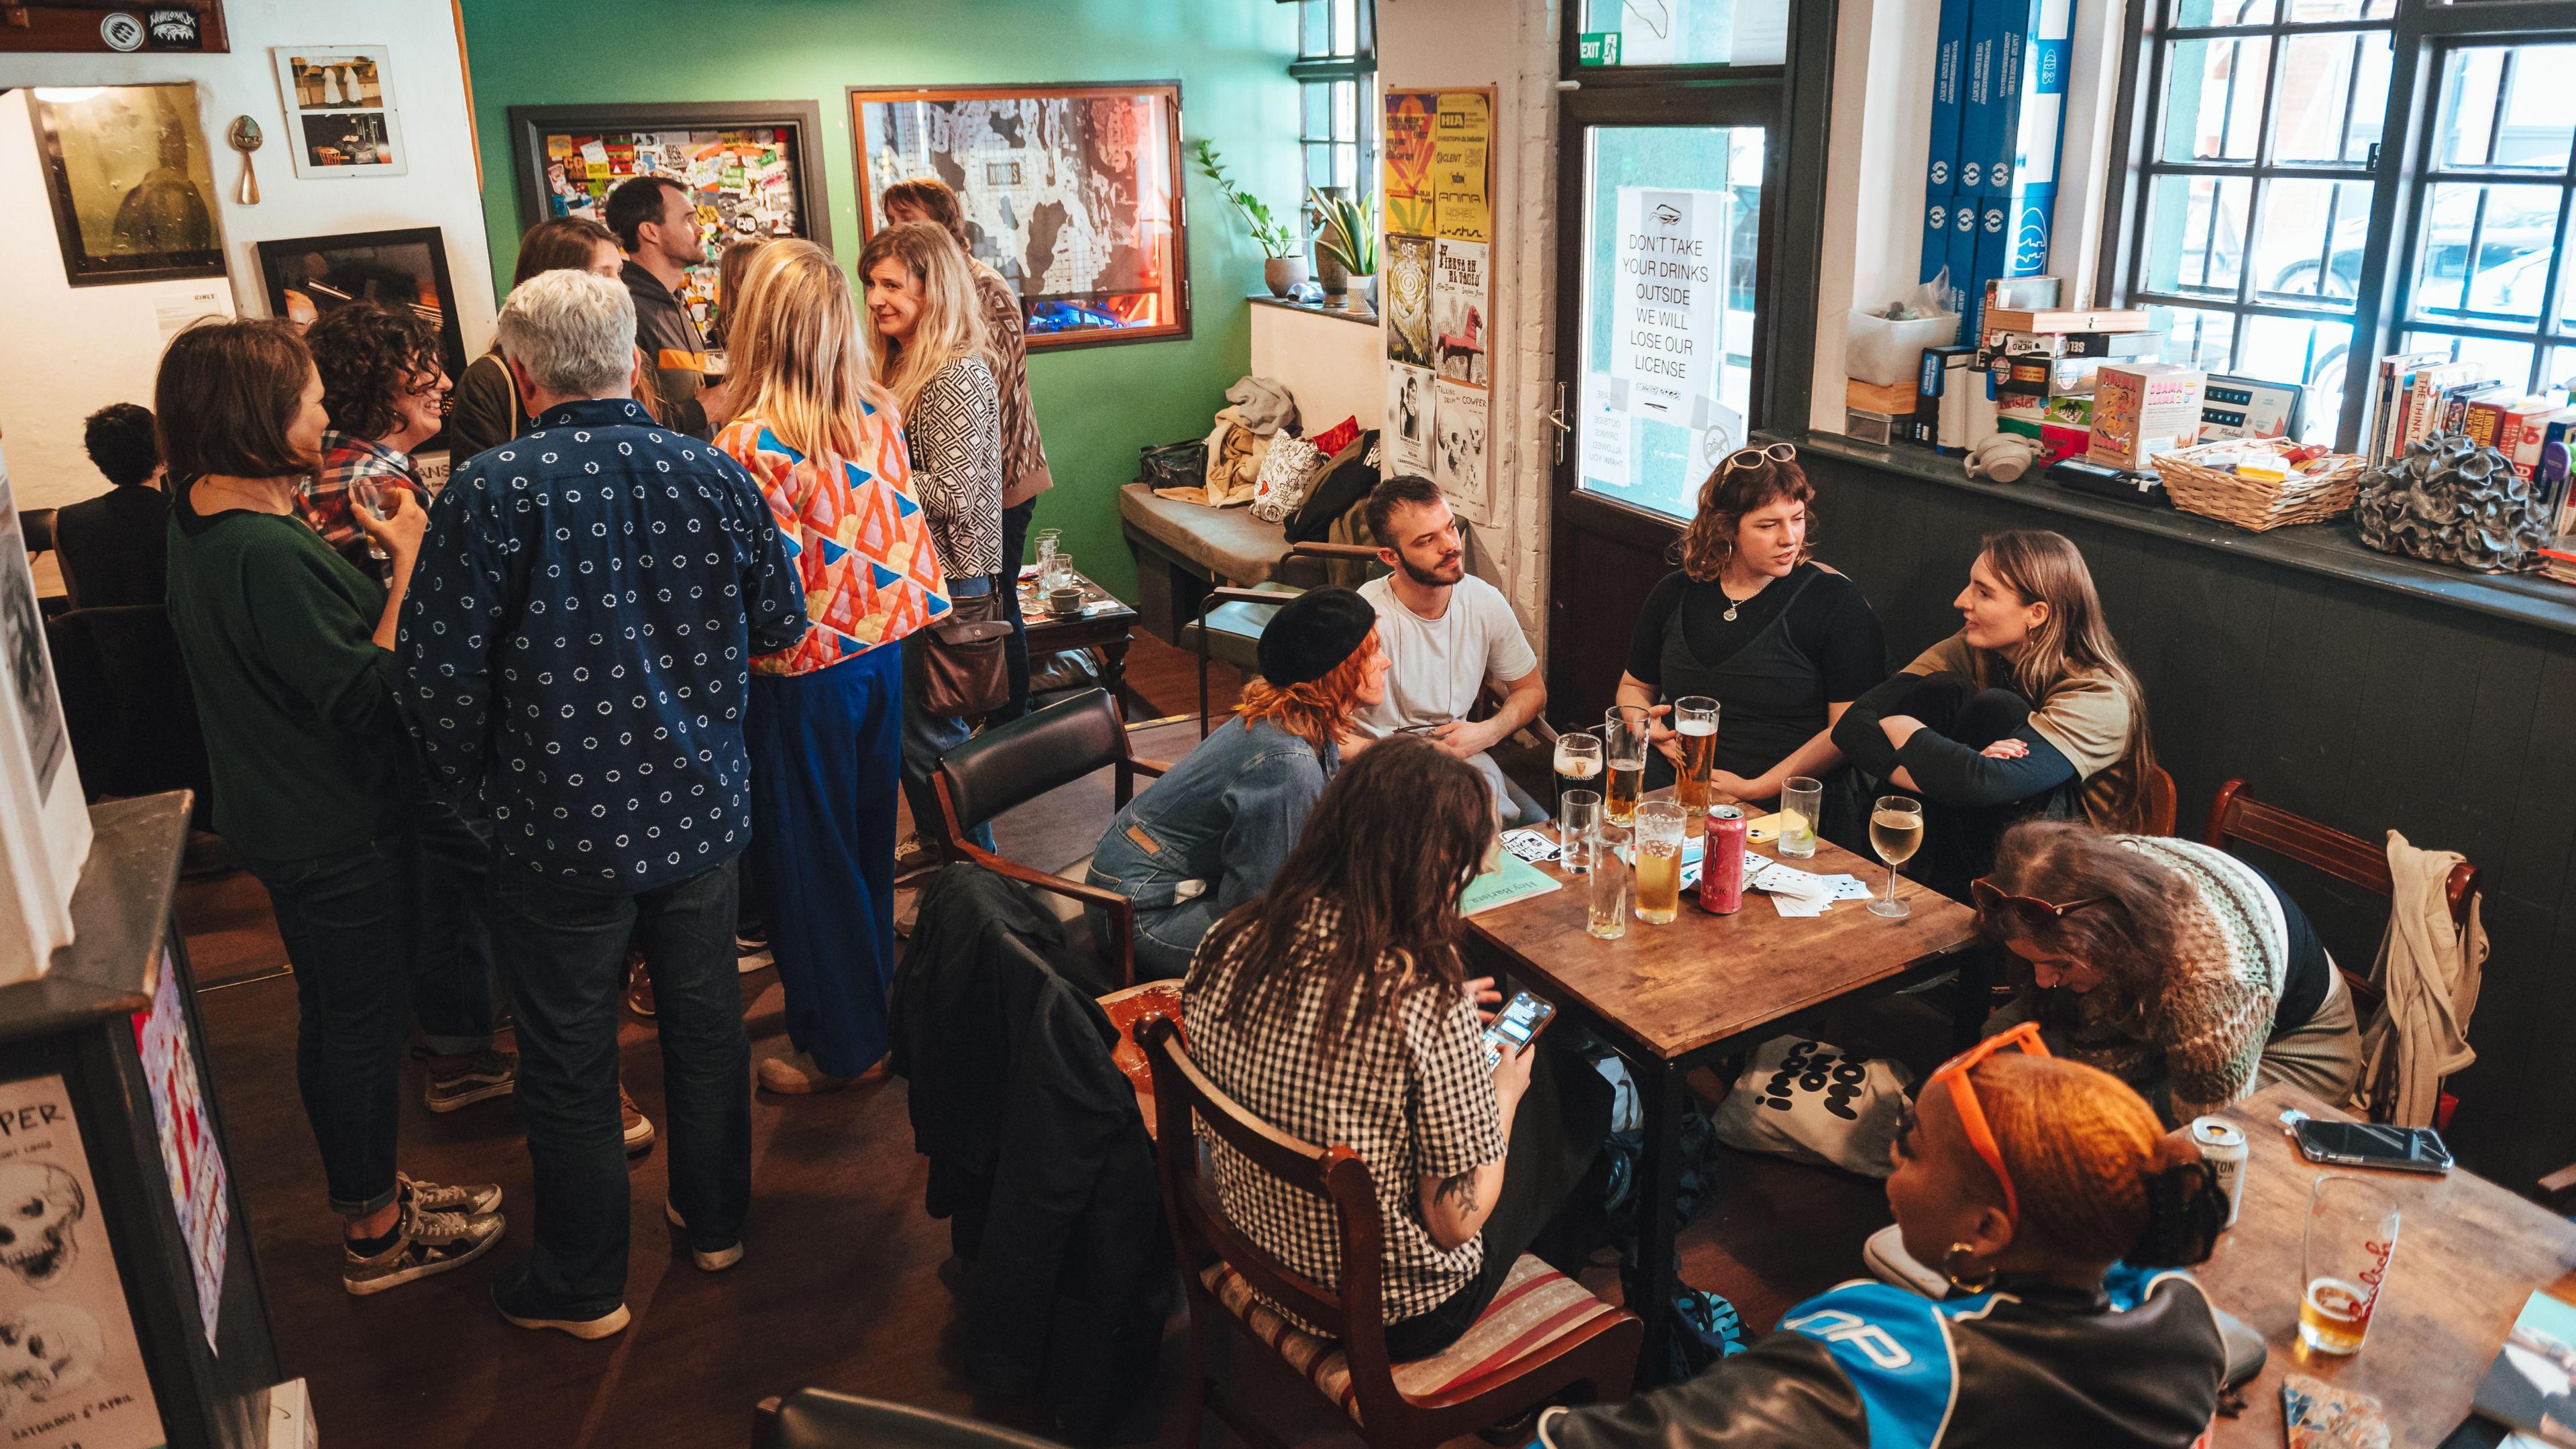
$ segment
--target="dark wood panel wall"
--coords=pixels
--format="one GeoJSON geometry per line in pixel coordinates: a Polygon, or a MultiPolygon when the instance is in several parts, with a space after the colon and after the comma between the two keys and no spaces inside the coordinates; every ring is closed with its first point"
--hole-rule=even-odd
{"type": "MultiPolygon", "coordinates": [[[[2419,847],[2460,850],[2483,870],[2484,922],[2493,947],[2470,1035],[2479,1060],[2450,1084],[2461,1100],[2449,1137],[2464,1163],[2518,1190],[2576,1158],[2576,778],[2576,640],[2555,632],[1924,481],[1811,451],[1803,462],[1818,490],[1819,557],[1856,579],[1886,626],[1893,667],[1958,627],[1952,605],[1982,535],[2014,527],[2052,528],[2071,536],[2088,558],[2118,640],[2147,687],[2156,748],[2180,788],[2180,833],[2197,836],[2216,786],[2233,775],[2249,779],[2254,795],[2372,841],[2394,827],[2419,847]]],[[[2313,916],[2340,963],[2366,972],[2386,921],[2385,905],[2293,866],[2264,862],[2313,916]]]]}

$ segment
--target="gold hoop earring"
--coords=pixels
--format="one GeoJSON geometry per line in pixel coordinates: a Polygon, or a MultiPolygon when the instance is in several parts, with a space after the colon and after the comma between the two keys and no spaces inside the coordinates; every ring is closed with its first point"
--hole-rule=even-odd
{"type": "Polygon", "coordinates": [[[1953,1242],[1942,1260],[1942,1272],[1952,1288],[1963,1294],[1974,1295],[1986,1291],[1991,1284],[1995,1275],[1990,1265],[1983,1275],[1972,1282],[1962,1279],[1959,1270],[1961,1262],[1975,1254],[1974,1246],[1965,1242],[1953,1242]]]}

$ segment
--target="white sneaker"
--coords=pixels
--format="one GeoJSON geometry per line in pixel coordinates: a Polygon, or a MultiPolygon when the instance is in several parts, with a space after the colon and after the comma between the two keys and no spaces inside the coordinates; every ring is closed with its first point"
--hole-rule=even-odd
{"type": "Polygon", "coordinates": [[[1948,1298],[1952,1289],[1943,1274],[1920,1263],[1904,1248],[1900,1227],[1892,1224],[1870,1236],[1865,1243],[1861,1257],[1872,1275],[1891,1285],[1909,1290],[1936,1301],[1948,1298]]]}
{"type": "MultiPolygon", "coordinates": [[[[738,1239],[726,1247],[714,1251],[701,1250],[691,1246],[692,1259],[701,1271],[714,1272],[731,1267],[740,1261],[744,1255],[744,1244],[738,1239]]],[[[688,1231],[686,1223],[675,1207],[666,1201],[666,1219],[685,1235],[688,1231]]]]}

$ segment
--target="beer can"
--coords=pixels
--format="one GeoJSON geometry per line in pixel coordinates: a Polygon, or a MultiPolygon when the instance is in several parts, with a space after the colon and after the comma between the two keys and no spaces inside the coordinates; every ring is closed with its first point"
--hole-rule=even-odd
{"type": "Polygon", "coordinates": [[[1702,863],[1698,886],[1700,908],[1708,913],[1731,914],[1740,910],[1743,903],[1744,872],[1743,863],[1747,824],[1743,810],[1733,805],[1712,805],[1706,813],[1702,863]]]}
{"type": "Polygon", "coordinates": [[[2235,1226],[2241,1206],[2243,1182],[2248,1159],[2248,1144],[2244,1133],[2233,1124],[2218,1116],[2203,1116],[2193,1119],[2190,1130],[2190,1138],[2213,1169],[2220,1187],[2227,1197],[2229,1206],[2226,1226],[2235,1226]]]}

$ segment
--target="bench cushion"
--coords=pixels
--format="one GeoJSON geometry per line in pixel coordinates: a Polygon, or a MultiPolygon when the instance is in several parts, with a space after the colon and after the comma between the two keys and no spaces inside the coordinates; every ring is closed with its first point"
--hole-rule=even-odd
{"type": "Polygon", "coordinates": [[[1119,506],[1123,524],[1204,569],[1212,579],[1247,587],[1270,580],[1289,546],[1283,525],[1255,519],[1247,508],[1214,508],[1162,498],[1143,483],[1128,483],[1121,488],[1119,506]]]}

